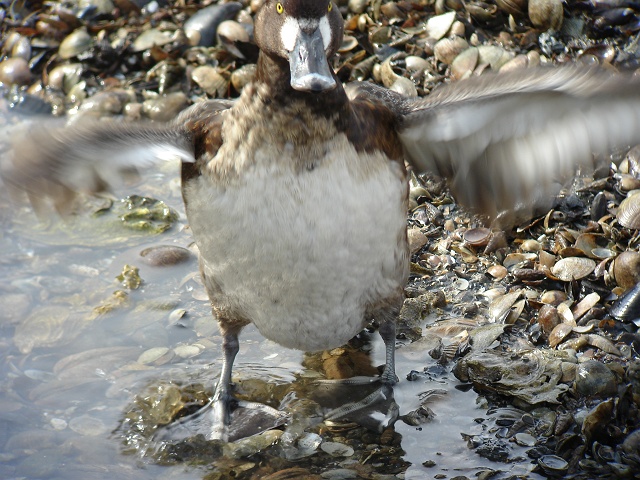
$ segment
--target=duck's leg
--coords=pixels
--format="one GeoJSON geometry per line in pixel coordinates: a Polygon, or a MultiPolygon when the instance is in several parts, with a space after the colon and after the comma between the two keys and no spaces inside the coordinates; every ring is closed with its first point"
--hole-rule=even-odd
{"type": "Polygon", "coordinates": [[[382,320],[379,326],[379,332],[385,344],[385,366],[381,375],[380,378],[381,383],[391,386],[397,384],[399,380],[395,372],[395,351],[396,329],[396,313],[394,309],[393,315],[387,317],[382,320]]]}
{"type": "Polygon", "coordinates": [[[221,374],[211,402],[212,409],[211,413],[212,417],[212,423],[211,434],[207,436],[208,440],[218,439],[228,441],[228,427],[230,423],[230,414],[232,405],[235,399],[231,393],[231,383],[232,365],[239,350],[238,329],[231,329],[223,332],[223,357],[221,374]]]}

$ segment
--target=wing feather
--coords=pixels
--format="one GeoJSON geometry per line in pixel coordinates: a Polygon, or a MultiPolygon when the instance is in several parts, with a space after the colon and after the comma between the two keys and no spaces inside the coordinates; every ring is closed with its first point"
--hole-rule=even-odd
{"type": "Polygon", "coordinates": [[[66,126],[61,120],[37,118],[29,121],[16,132],[12,133],[11,144],[7,155],[2,157],[1,174],[3,181],[10,189],[27,191],[31,199],[50,197],[56,205],[69,199],[71,192],[95,193],[110,189],[122,183],[127,176],[151,169],[161,162],[180,160],[184,163],[196,163],[193,125],[211,118],[230,107],[231,102],[216,100],[197,104],[184,111],[172,122],[167,124],[83,119],[66,126]]]}
{"type": "Polygon", "coordinates": [[[525,70],[492,76],[479,77],[447,86],[422,99],[405,101],[399,121],[399,132],[407,159],[417,170],[435,172],[449,179],[452,190],[458,201],[494,217],[504,211],[528,212],[553,199],[561,184],[572,177],[579,166],[594,166],[594,152],[607,153],[613,149],[640,142],[640,79],[596,69],[564,67],[525,70]]]}

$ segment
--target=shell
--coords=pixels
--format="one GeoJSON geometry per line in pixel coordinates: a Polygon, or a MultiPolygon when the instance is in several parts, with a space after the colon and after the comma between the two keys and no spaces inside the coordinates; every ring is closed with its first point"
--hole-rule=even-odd
{"type": "Polygon", "coordinates": [[[31,80],[32,76],[27,61],[19,57],[14,58],[9,58],[0,62],[0,83],[8,85],[16,84],[19,85],[27,85],[31,80]]]}
{"type": "Polygon", "coordinates": [[[625,251],[613,260],[613,275],[616,283],[626,291],[635,286],[640,280],[640,253],[633,251],[625,251]]]}
{"type": "Polygon", "coordinates": [[[497,71],[504,65],[514,57],[513,53],[507,51],[500,47],[493,45],[482,45],[477,47],[478,49],[478,64],[488,64],[492,70],[497,71]]]}
{"type": "Polygon", "coordinates": [[[93,46],[93,39],[84,27],[76,30],[69,34],[60,44],[58,52],[59,56],[63,59],[69,59],[78,55],[86,51],[93,46]]]}
{"type": "Polygon", "coordinates": [[[459,80],[469,77],[472,73],[478,63],[478,59],[479,55],[477,47],[471,47],[459,54],[451,63],[451,74],[454,79],[459,80]]]}
{"type": "Polygon", "coordinates": [[[556,326],[560,325],[560,319],[556,307],[549,305],[544,304],[538,312],[538,321],[543,331],[546,335],[550,335],[556,326]]]}
{"type": "Polygon", "coordinates": [[[553,329],[549,336],[549,344],[552,348],[555,347],[563,341],[572,331],[573,325],[566,323],[560,323],[553,329]]]}
{"type": "Polygon", "coordinates": [[[448,65],[452,63],[453,61],[460,53],[469,48],[469,43],[464,38],[458,37],[451,38],[444,38],[438,41],[434,46],[434,52],[436,59],[448,65]]]}
{"type": "Polygon", "coordinates": [[[496,0],[495,2],[499,9],[509,14],[517,16],[522,16],[527,8],[527,0],[496,0]]]}
{"type": "Polygon", "coordinates": [[[552,267],[551,271],[554,276],[563,281],[567,282],[584,278],[593,272],[596,266],[596,262],[592,259],[581,257],[568,257],[560,260],[552,267]]]}
{"type": "Polygon", "coordinates": [[[563,21],[563,6],[561,0],[529,0],[528,7],[528,14],[531,21],[535,27],[541,30],[547,30],[551,29],[556,31],[561,28],[563,21]]]}
{"type": "Polygon", "coordinates": [[[215,98],[218,97],[224,97],[228,88],[228,82],[218,71],[215,67],[206,65],[195,68],[191,73],[191,78],[196,83],[210,96],[215,98]]]}
{"type": "Polygon", "coordinates": [[[149,99],[144,101],[142,109],[144,114],[149,118],[156,121],[168,121],[173,119],[180,111],[186,107],[187,103],[187,99],[185,94],[181,92],[175,92],[164,96],[160,96],[156,98],[149,99]]]}
{"type": "Polygon", "coordinates": [[[68,63],[70,64],[59,65],[52,69],[49,73],[47,82],[49,86],[63,91],[67,94],[75,84],[76,85],[80,80],[85,67],[80,63],[68,63]]]}
{"type": "Polygon", "coordinates": [[[246,85],[253,81],[255,77],[257,69],[257,64],[247,64],[233,71],[230,78],[230,81],[236,91],[240,92],[246,85]]]}
{"type": "Polygon", "coordinates": [[[229,2],[222,4],[216,4],[208,6],[200,10],[193,15],[184,23],[183,28],[186,35],[191,45],[212,46],[219,26],[223,21],[233,19],[237,13],[241,10],[242,6],[239,2],[229,2]]]}
{"type": "Polygon", "coordinates": [[[567,472],[569,465],[567,461],[560,457],[555,455],[544,455],[537,460],[538,464],[543,471],[548,475],[552,477],[556,477],[563,476],[567,472]]]}
{"type": "Polygon", "coordinates": [[[574,306],[572,310],[574,319],[579,319],[598,303],[600,301],[600,297],[596,292],[592,292],[581,299],[579,303],[574,306]]]}
{"type": "Polygon", "coordinates": [[[352,12],[356,14],[360,14],[363,13],[369,3],[369,0],[349,0],[348,4],[348,8],[350,12],[352,12]]]}
{"type": "Polygon", "coordinates": [[[564,292],[557,290],[551,290],[542,294],[540,299],[541,303],[557,306],[563,302],[567,300],[567,296],[564,292]]]}
{"type": "Polygon", "coordinates": [[[155,46],[163,46],[173,41],[174,37],[173,32],[153,28],[143,31],[134,41],[132,46],[134,52],[140,52],[151,48],[155,46]]]}
{"type": "Polygon", "coordinates": [[[507,276],[508,271],[507,270],[504,266],[500,265],[493,265],[487,269],[487,274],[489,275],[496,280],[499,281],[503,279],[507,276]]]}
{"type": "Polygon", "coordinates": [[[444,37],[451,27],[455,19],[456,13],[455,11],[451,11],[446,13],[432,17],[427,21],[425,29],[428,37],[429,37],[435,40],[438,40],[444,37]]]}
{"type": "Polygon", "coordinates": [[[218,39],[225,42],[249,42],[250,39],[249,34],[245,28],[238,22],[231,20],[225,20],[218,26],[216,34],[218,39]]]}
{"type": "Polygon", "coordinates": [[[31,57],[31,44],[28,38],[14,31],[10,33],[6,36],[2,50],[2,54],[15,58],[22,58],[27,61],[29,61],[31,57]]]}
{"type": "Polygon", "coordinates": [[[629,322],[634,321],[640,318],[640,283],[638,283],[621,297],[615,301],[610,310],[611,315],[618,320],[625,322],[629,322]]]}
{"type": "Polygon", "coordinates": [[[624,199],[620,204],[616,216],[619,224],[627,228],[635,230],[640,229],[640,196],[637,194],[633,194],[624,199]]]}
{"type": "Polygon", "coordinates": [[[528,239],[524,241],[523,241],[520,247],[520,250],[524,252],[537,252],[541,250],[542,249],[542,245],[536,240],[532,239],[528,239]]]}
{"type": "Polygon", "coordinates": [[[487,245],[489,241],[491,234],[491,229],[482,227],[470,229],[465,231],[463,235],[464,240],[470,245],[476,247],[482,247],[487,245]]]}

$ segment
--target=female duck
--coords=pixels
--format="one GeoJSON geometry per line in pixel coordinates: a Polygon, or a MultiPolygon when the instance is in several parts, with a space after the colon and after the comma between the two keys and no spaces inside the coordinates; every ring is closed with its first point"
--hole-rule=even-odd
{"type": "Polygon", "coordinates": [[[255,40],[261,51],[255,79],[235,102],[211,101],[194,105],[169,125],[133,125],[114,122],[82,126],[60,131],[40,126],[29,133],[29,142],[17,142],[11,166],[4,174],[5,182],[37,194],[63,198],[61,191],[99,191],[127,170],[152,168],[160,159],[182,158],[182,186],[188,219],[200,252],[201,272],[224,339],[224,364],[210,411],[210,438],[225,438],[229,416],[231,368],[238,349],[238,334],[245,325],[253,322],[264,336],[292,349],[319,350],[342,345],[375,318],[387,348],[386,367],[379,381],[390,385],[398,381],[394,371],[395,318],[401,305],[408,272],[408,249],[406,236],[407,182],[404,159],[421,171],[431,170],[449,178],[453,192],[463,203],[489,214],[533,208],[541,198],[553,198],[556,178],[568,177],[578,165],[592,162],[591,152],[640,141],[640,90],[638,81],[594,71],[568,68],[528,71],[467,81],[440,89],[426,99],[407,99],[369,83],[350,86],[349,97],[327,63],[342,41],[343,22],[337,9],[329,0],[267,0],[255,19],[255,40]]]}

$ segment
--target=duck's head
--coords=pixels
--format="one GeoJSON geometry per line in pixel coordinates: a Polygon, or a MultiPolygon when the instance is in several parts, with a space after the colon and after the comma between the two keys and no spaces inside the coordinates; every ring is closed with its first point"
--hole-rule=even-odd
{"type": "Polygon", "coordinates": [[[256,16],[254,33],[256,42],[263,55],[288,62],[290,69],[290,84],[293,89],[306,92],[320,92],[334,89],[337,84],[327,59],[336,53],[342,41],[343,31],[343,20],[337,7],[330,0],[267,0],[256,16]]]}

